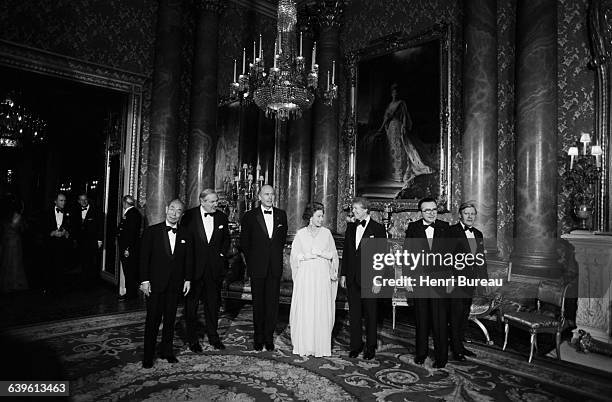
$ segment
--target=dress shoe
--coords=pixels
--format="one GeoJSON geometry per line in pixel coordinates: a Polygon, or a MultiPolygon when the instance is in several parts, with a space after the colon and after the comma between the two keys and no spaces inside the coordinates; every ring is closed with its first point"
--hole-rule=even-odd
{"type": "Polygon", "coordinates": [[[423,365],[426,359],[426,357],[415,357],[414,359],[414,363],[418,365],[423,365]]]}
{"type": "Polygon", "coordinates": [[[349,358],[354,358],[358,357],[358,356],[360,352],[360,350],[351,350],[349,353],[349,358]]]}
{"type": "Polygon", "coordinates": [[[438,369],[440,369],[445,368],[446,364],[446,362],[443,362],[435,361],[432,367],[438,369]]]}
{"type": "Polygon", "coordinates": [[[171,355],[163,355],[165,356],[160,356],[161,358],[166,360],[170,363],[177,363],[180,361],[175,357],[177,356],[171,355]]]}
{"type": "Polygon", "coordinates": [[[189,348],[192,352],[197,353],[202,353],[203,351],[203,350],[199,342],[192,342],[194,343],[190,343],[189,348]]]}
{"type": "Polygon", "coordinates": [[[453,360],[462,362],[467,360],[464,354],[460,353],[454,353],[453,356],[453,360]]]}
{"type": "Polygon", "coordinates": [[[254,350],[257,351],[262,351],[263,349],[263,344],[258,342],[254,342],[253,347],[254,350]]]}
{"type": "Polygon", "coordinates": [[[153,361],[151,360],[143,360],[142,364],[142,368],[147,369],[149,369],[153,367],[153,361]]]}
{"type": "Polygon", "coordinates": [[[469,350],[465,349],[464,349],[462,353],[465,356],[472,357],[476,357],[476,353],[473,352],[469,350]]]}
{"type": "Polygon", "coordinates": [[[226,348],[224,344],[220,341],[214,341],[216,342],[211,342],[211,345],[216,349],[220,350],[224,350],[226,348]]]}
{"type": "Polygon", "coordinates": [[[275,347],[273,343],[266,343],[265,346],[266,350],[269,351],[274,351],[275,349],[275,347]]]}
{"type": "Polygon", "coordinates": [[[369,347],[364,350],[363,358],[366,360],[370,360],[374,358],[375,354],[375,349],[369,347]]]}

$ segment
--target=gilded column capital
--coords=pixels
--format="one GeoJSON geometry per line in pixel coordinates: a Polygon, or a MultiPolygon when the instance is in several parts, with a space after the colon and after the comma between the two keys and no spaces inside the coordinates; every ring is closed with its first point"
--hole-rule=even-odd
{"type": "Polygon", "coordinates": [[[206,11],[219,14],[224,10],[227,4],[226,0],[195,0],[195,4],[196,10],[201,11],[206,11]]]}
{"type": "Polygon", "coordinates": [[[313,4],[311,5],[312,9],[313,20],[320,28],[338,28],[341,26],[345,8],[349,0],[318,0],[313,4]]]}

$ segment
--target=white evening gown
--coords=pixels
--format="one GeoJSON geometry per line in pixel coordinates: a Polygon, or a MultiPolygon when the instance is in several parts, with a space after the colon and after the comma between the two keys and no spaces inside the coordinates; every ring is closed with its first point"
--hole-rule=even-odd
{"type": "Polygon", "coordinates": [[[338,255],[333,237],[329,229],[322,227],[316,236],[312,236],[306,227],[298,230],[292,244],[290,260],[291,264],[293,283],[293,289],[290,313],[290,327],[293,353],[304,356],[312,355],[316,357],[331,356],[331,336],[335,318],[335,304],[338,282],[338,255]],[[313,250],[318,251],[324,256],[311,259],[304,259],[305,254],[312,254],[313,250]]]}

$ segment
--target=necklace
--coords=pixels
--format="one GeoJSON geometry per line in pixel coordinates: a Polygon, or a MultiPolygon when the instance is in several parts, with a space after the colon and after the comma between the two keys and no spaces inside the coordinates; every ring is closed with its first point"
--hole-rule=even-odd
{"type": "Polygon", "coordinates": [[[307,228],[312,237],[316,237],[316,236],[319,232],[320,231],[320,227],[317,227],[313,225],[309,225],[307,228]]]}

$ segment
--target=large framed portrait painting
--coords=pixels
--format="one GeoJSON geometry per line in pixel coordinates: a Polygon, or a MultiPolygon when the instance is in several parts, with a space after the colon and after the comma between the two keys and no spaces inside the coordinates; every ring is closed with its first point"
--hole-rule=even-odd
{"type": "Polygon", "coordinates": [[[427,196],[431,196],[441,201],[443,205],[448,203],[450,179],[451,98],[449,94],[450,71],[449,66],[449,31],[444,28],[437,28],[413,37],[402,38],[397,35],[390,38],[384,38],[355,54],[351,70],[353,87],[351,103],[354,121],[354,142],[351,153],[355,194],[373,199],[402,201],[406,204],[427,196]]]}

